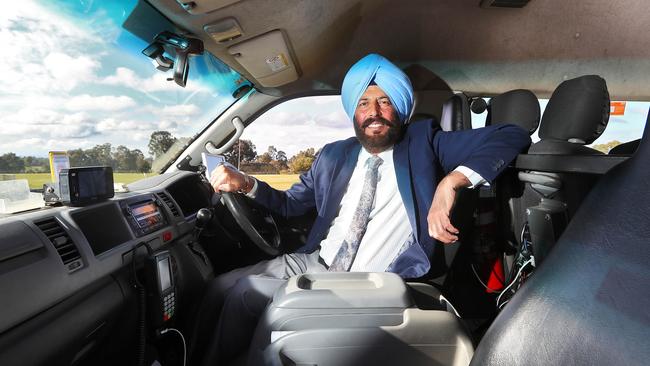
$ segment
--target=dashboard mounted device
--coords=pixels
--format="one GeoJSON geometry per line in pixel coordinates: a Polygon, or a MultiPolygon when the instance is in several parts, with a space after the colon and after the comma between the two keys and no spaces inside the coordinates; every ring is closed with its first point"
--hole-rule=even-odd
{"type": "Polygon", "coordinates": [[[157,230],[167,225],[167,222],[161,208],[162,204],[152,195],[145,199],[131,200],[120,203],[125,213],[127,221],[137,237],[141,237],[157,230]]]}
{"type": "Polygon", "coordinates": [[[176,297],[175,280],[172,262],[172,257],[169,251],[161,251],[149,257],[145,264],[146,278],[149,300],[149,322],[155,329],[159,329],[166,322],[173,317],[176,309],[176,297]]]}
{"type": "Polygon", "coordinates": [[[62,170],[59,175],[59,188],[61,201],[64,205],[75,206],[79,206],[94,203],[114,197],[113,174],[112,168],[107,166],[99,166],[95,167],[76,167],[62,170]]]}

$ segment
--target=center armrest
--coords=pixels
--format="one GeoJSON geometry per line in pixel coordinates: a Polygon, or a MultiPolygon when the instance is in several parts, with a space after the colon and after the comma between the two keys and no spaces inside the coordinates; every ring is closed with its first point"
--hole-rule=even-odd
{"type": "Polygon", "coordinates": [[[300,274],[289,279],[286,284],[277,291],[273,299],[273,307],[277,308],[308,309],[325,309],[358,308],[368,309],[377,308],[395,308],[404,309],[414,305],[406,285],[401,277],[393,273],[336,272],[326,273],[300,274]]]}

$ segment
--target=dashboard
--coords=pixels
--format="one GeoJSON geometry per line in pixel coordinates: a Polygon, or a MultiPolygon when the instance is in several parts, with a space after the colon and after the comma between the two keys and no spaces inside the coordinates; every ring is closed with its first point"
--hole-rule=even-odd
{"type": "Polygon", "coordinates": [[[200,208],[211,207],[214,193],[208,182],[199,174],[187,172],[175,172],[145,179],[128,186],[131,192],[119,194],[108,200],[83,207],[51,207],[0,218],[0,308],[4,312],[0,319],[0,364],[37,364],[46,362],[48,356],[66,363],[83,357],[90,341],[96,342],[102,328],[112,324],[109,320],[129,306],[129,298],[133,296],[131,279],[134,256],[164,250],[172,253],[174,274],[181,290],[191,287],[191,281],[205,281],[213,275],[210,264],[187,249],[192,242],[196,213],[200,208]],[[64,318],[62,314],[79,318],[71,323],[66,323],[57,339],[46,334],[48,326],[55,326],[64,318]],[[71,346],[62,347],[59,343],[69,336],[71,346]],[[35,353],[31,342],[38,342],[42,351],[35,353]],[[68,349],[68,354],[60,356],[61,349],[68,349]],[[52,344],[49,350],[43,342],[52,344]]]}

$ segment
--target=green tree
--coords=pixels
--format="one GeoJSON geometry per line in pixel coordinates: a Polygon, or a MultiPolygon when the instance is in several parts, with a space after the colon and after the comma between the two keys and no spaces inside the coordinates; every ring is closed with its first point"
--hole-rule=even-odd
{"type": "Polygon", "coordinates": [[[303,173],[309,170],[316,156],[315,149],[313,148],[309,148],[299,152],[291,158],[288,162],[288,166],[292,173],[297,174],[303,173]]]}
{"type": "Polygon", "coordinates": [[[71,167],[81,167],[94,165],[94,163],[91,156],[89,155],[87,150],[77,149],[72,150],[68,150],[67,153],[69,157],[71,167]]]}
{"type": "Polygon", "coordinates": [[[91,159],[91,165],[104,166],[110,166],[114,169],[116,169],[116,165],[112,153],[112,148],[110,143],[106,143],[99,145],[97,145],[87,151],[87,153],[91,159]]]}
{"type": "Polygon", "coordinates": [[[241,140],[241,139],[236,142],[223,154],[226,160],[234,166],[238,166],[238,163],[251,163],[255,161],[257,156],[256,148],[252,141],[248,140],[241,140]]]}
{"type": "Polygon", "coordinates": [[[14,153],[7,153],[0,156],[0,173],[19,173],[24,172],[25,166],[23,159],[19,157],[14,153]]]}
{"type": "Polygon", "coordinates": [[[592,146],[593,148],[602,152],[606,154],[613,148],[621,144],[621,142],[617,140],[613,140],[603,144],[597,144],[592,146]]]}
{"type": "Polygon", "coordinates": [[[24,162],[25,170],[26,173],[44,173],[49,172],[49,159],[47,158],[31,156],[27,156],[22,158],[24,162]]]}
{"type": "Polygon", "coordinates": [[[272,159],[271,155],[267,152],[262,154],[257,157],[256,161],[260,163],[264,163],[266,164],[271,163],[273,159],[272,159]]]}
{"type": "Polygon", "coordinates": [[[141,150],[137,149],[136,149],[132,151],[132,154],[134,158],[135,164],[135,169],[137,172],[144,173],[150,172],[151,168],[151,159],[146,159],[144,155],[141,150]]]}
{"type": "Polygon", "coordinates": [[[166,131],[156,131],[151,134],[149,144],[148,142],[149,153],[156,158],[160,156],[168,150],[178,140],[170,132],[166,131]]]}
{"type": "Polygon", "coordinates": [[[268,147],[266,154],[268,154],[271,160],[276,160],[277,158],[278,150],[272,145],[268,147]]]}
{"type": "Polygon", "coordinates": [[[119,145],[115,150],[112,155],[115,162],[115,169],[118,171],[122,171],[127,172],[132,171],[136,171],[136,156],[133,151],[126,147],[127,146],[119,145]]]}
{"type": "Polygon", "coordinates": [[[286,164],[288,160],[285,152],[280,150],[281,151],[277,151],[275,156],[274,159],[280,162],[284,162],[286,164]]]}

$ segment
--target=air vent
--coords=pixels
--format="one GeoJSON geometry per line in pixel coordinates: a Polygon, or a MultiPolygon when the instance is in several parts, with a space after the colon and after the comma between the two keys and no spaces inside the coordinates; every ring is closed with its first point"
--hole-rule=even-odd
{"type": "Polygon", "coordinates": [[[35,222],[35,224],[47,237],[54,246],[69,272],[73,272],[83,267],[83,264],[78,249],[67,233],[58,221],[54,218],[50,218],[42,221],[35,222]]]}
{"type": "Polygon", "coordinates": [[[172,215],[176,217],[180,217],[180,213],[178,209],[170,197],[164,192],[159,192],[158,195],[163,201],[169,209],[171,211],[172,215]]]}
{"type": "Polygon", "coordinates": [[[531,0],[481,0],[480,5],[483,8],[522,8],[528,4],[531,0]]]}

